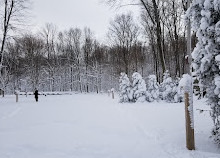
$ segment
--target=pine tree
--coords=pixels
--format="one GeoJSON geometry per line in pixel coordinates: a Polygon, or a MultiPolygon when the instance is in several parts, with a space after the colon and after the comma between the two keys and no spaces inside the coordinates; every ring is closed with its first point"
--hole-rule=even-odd
{"type": "Polygon", "coordinates": [[[121,103],[125,102],[129,102],[133,100],[131,86],[131,84],[128,77],[127,78],[127,74],[123,73],[122,72],[119,80],[119,95],[120,101],[121,103]]]}
{"type": "Polygon", "coordinates": [[[180,86],[179,81],[180,83],[180,78],[176,77],[178,78],[174,79],[174,83],[176,86],[175,85],[176,89],[176,93],[177,92],[175,96],[174,97],[174,102],[183,102],[184,100],[184,89],[180,86]]]}
{"type": "Polygon", "coordinates": [[[174,84],[171,77],[170,76],[170,75],[168,70],[167,69],[163,75],[163,81],[160,85],[160,97],[162,100],[166,100],[168,99],[168,95],[171,93],[174,86],[174,84]]]}
{"type": "Polygon", "coordinates": [[[159,98],[159,83],[158,83],[155,75],[151,75],[147,78],[149,79],[148,82],[146,96],[146,100],[150,102],[155,101],[153,100],[158,100],[159,98]]]}
{"type": "Polygon", "coordinates": [[[195,31],[198,38],[198,42],[192,54],[194,72],[199,81],[200,86],[206,89],[207,94],[208,102],[211,106],[212,111],[211,115],[213,119],[214,123],[214,127],[212,132],[214,140],[220,145],[220,0],[194,0],[191,5],[187,12],[186,17],[191,19],[192,23],[192,29],[195,31]]]}
{"type": "Polygon", "coordinates": [[[160,97],[163,101],[164,100],[168,102],[181,102],[183,99],[183,97],[181,93],[181,90],[178,86],[178,82],[177,82],[170,77],[170,74],[168,70],[164,73],[163,77],[163,81],[160,85],[160,97]]]}
{"type": "Polygon", "coordinates": [[[144,80],[140,74],[136,72],[132,74],[133,86],[132,84],[133,88],[133,98],[136,103],[136,101],[140,102],[138,101],[142,102],[145,101],[146,89],[146,85],[144,80]]]}

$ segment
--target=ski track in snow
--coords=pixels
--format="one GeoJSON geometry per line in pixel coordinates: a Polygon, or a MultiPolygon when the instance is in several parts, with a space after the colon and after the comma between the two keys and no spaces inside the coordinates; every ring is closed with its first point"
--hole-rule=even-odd
{"type": "MultiPolygon", "coordinates": [[[[198,158],[196,157],[203,158],[220,158],[220,154],[216,153],[207,152],[199,151],[199,153],[197,148],[196,150],[190,152],[185,149],[176,147],[172,144],[169,144],[169,142],[164,142],[160,140],[163,139],[164,135],[169,134],[165,130],[161,129],[155,129],[151,132],[150,130],[146,130],[144,126],[135,116],[132,112],[125,112],[124,109],[127,106],[129,106],[129,104],[125,104],[123,108],[120,106],[118,106],[118,108],[123,115],[125,116],[126,120],[130,121],[143,137],[147,147],[147,142],[152,139],[151,146],[153,142],[163,154],[161,155],[166,155],[166,157],[173,158],[188,158],[186,157],[194,158],[198,158]]],[[[141,103],[142,105],[147,106],[146,104],[153,104],[151,103],[141,103]]],[[[132,105],[138,107],[138,105],[134,104],[132,105]]],[[[202,131],[199,132],[202,133],[202,131]]],[[[162,104],[164,103],[159,103],[162,104]]]]}
{"type": "Polygon", "coordinates": [[[2,120],[10,118],[17,114],[21,109],[21,107],[20,106],[16,106],[15,109],[9,112],[3,114],[3,115],[0,119],[2,120]]]}
{"type": "MultiPolygon", "coordinates": [[[[196,140],[198,148],[194,151],[188,151],[185,147],[185,132],[183,104],[151,103],[119,104],[117,98],[113,100],[106,95],[84,94],[79,94],[71,96],[54,96],[40,97],[38,103],[35,102],[33,97],[21,97],[19,103],[14,103],[14,97],[5,98],[0,101],[0,158],[94,158],[186,158],[220,158],[220,153],[214,144],[208,139],[203,136],[209,136],[205,130],[200,130],[207,127],[208,121],[205,113],[201,115],[195,112],[199,119],[195,118],[195,126],[195,134],[199,140],[196,140]],[[205,116],[203,121],[203,115],[205,116]]],[[[196,103],[202,104],[201,101],[196,103]]]]}
{"type": "Polygon", "coordinates": [[[155,130],[151,132],[152,131],[146,130],[145,131],[144,125],[139,122],[136,117],[131,115],[133,114],[126,113],[123,111],[121,107],[119,107],[119,108],[122,114],[123,112],[126,119],[127,118],[126,120],[131,121],[134,126],[140,134],[141,135],[142,135],[144,142],[145,140],[146,147],[150,139],[151,143],[151,146],[153,142],[154,146],[160,146],[160,153],[161,151],[165,153],[165,154],[162,155],[167,155],[167,157],[173,158],[177,158],[177,157],[179,158],[179,156],[175,157],[177,156],[173,155],[173,153],[168,153],[170,152],[166,150],[160,142],[161,137],[163,137],[165,130],[164,132],[161,128],[161,130],[155,130]]]}
{"type": "Polygon", "coordinates": [[[160,132],[155,132],[155,130],[153,134],[153,132],[146,131],[143,127],[144,125],[140,123],[137,119],[138,118],[136,118],[131,114],[127,112],[127,113],[119,106],[116,105],[121,114],[123,114],[124,117],[127,121],[132,123],[132,124],[140,134],[141,135],[142,135],[144,139],[150,139],[155,141],[155,143],[159,141],[160,134],[158,133],[160,132]]]}

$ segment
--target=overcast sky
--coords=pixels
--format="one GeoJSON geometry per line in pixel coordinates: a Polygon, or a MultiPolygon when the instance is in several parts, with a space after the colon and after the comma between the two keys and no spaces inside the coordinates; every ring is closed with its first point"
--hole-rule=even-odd
{"type": "Polygon", "coordinates": [[[53,23],[57,25],[59,30],[63,30],[68,29],[71,27],[78,27],[83,28],[86,26],[90,28],[95,34],[98,39],[103,39],[108,29],[110,19],[113,19],[115,15],[124,12],[131,11],[135,15],[137,15],[138,9],[137,7],[124,7],[120,10],[112,9],[104,3],[101,3],[101,0],[33,0],[33,16],[34,16],[33,20],[34,30],[38,30],[47,23],[53,23]]]}

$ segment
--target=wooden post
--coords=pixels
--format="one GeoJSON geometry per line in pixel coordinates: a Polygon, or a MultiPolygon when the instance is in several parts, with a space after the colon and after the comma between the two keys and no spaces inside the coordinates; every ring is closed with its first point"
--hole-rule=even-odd
{"type": "MultiPolygon", "coordinates": [[[[186,129],[186,146],[188,150],[195,150],[194,130],[194,122],[190,122],[193,121],[193,114],[193,102],[190,103],[190,99],[194,100],[193,99],[193,91],[192,93],[189,89],[188,91],[185,91],[185,111],[186,129]],[[192,113],[190,117],[190,113],[190,112],[192,113]]],[[[192,72],[191,65],[192,60],[191,51],[191,25],[190,20],[188,20],[187,25],[187,58],[188,56],[186,63],[186,69],[187,73],[191,76],[191,70],[192,72]]],[[[187,0],[187,8],[191,7],[190,6],[191,0],[187,0]]],[[[187,85],[185,86],[190,86],[192,88],[193,81],[192,80],[191,85],[187,85]]]]}
{"type": "Polygon", "coordinates": [[[112,95],[112,99],[114,99],[114,88],[111,89],[112,95]]]}
{"type": "Polygon", "coordinates": [[[185,96],[185,112],[186,128],[186,147],[190,150],[195,150],[195,147],[194,132],[193,122],[190,121],[194,120],[190,118],[193,116],[190,116],[189,108],[190,104],[189,97],[189,93],[186,92],[184,98],[185,96]]]}
{"type": "Polygon", "coordinates": [[[112,99],[114,99],[114,91],[112,91],[112,99]]]}
{"type": "Polygon", "coordinates": [[[18,102],[18,93],[14,94],[16,95],[16,102],[18,102]]]}
{"type": "Polygon", "coordinates": [[[0,89],[0,96],[1,94],[3,98],[4,96],[4,90],[2,89],[0,89]]]}
{"type": "Polygon", "coordinates": [[[16,95],[16,102],[18,102],[18,99],[19,91],[17,90],[16,89],[14,94],[16,95]]]}

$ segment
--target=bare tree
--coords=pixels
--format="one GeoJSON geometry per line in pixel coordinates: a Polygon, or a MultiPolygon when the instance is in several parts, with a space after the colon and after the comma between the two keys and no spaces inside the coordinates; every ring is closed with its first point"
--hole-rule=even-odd
{"type": "Polygon", "coordinates": [[[25,56],[26,60],[25,59],[26,63],[24,65],[24,71],[28,73],[29,73],[29,82],[30,82],[32,86],[32,90],[36,89],[34,88],[39,88],[41,73],[43,65],[44,57],[43,59],[44,54],[43,47],[44,49],[44,44],[43,40],[39,36],[35,36],[31,34],[26,34],[25,36],[20,39],[21,49],[20,51],[24,53],[23,55],[25,56]]]}
{"type": "Polygon", "coordinates": [[[156,29],[155,29],[156,34],[155,38],[156,36],[157,47],[161,64],[163,72],[165,72],[166,68],[165,57],[163,46],[162,34],[161,23],[160,19],[161,19],[159,10],[161,9],[159,7],[160,1],[152,0],[137,0],[129,1],[132,3],[128,3],[126,0],[126,4],[124,0],[106,0],[107,3],[113,6],[119,5],[123,6],[130,5],[139,5],[142,9],[143,7],[144,12],[149,18],[149,19],[154,26],[155,24],[156,29]]]}
{"type": "Polygon", "coordinates": [[[0,0],[0,26],[1,24],[0,31],[0,71],[0,77],[2,74],[2,72],[1,72],[3,65],[5,50],[6,41],[7,41],[10,29],[11,30],[15,30],[15,28],[23,22],[25,13],[28,7],[28,4],[29,0],[0,0]]]}
{"type": "Polygon", "coordinates": [[[90,59],[89,61],[91,54],[92,56],[93,50],[93,34],[89,28],[84,28],[84,43],[83,47],[84,53],[85,69],[86,85],[86,91],[88,94],[89,90],[89,79],[88,74],[89,76],[88,72],[89,74],[89,65],[92,65],[89,63],[90,59]]]}
{"type": "Polygon", "coordinates": [[[46,71],[48,72],[49,76],[48,78],[50,87],[50,91],[54,91],[55,89],[55,73],[57,70],[57,59],[55,48],[55,46],[57,30],[55,25],[51,23],[47,23],[43,29],[42,28],[41,35],[45,42],[45,49],[47,53],[47,58],[46,63],[47,61],[47,66],[45,68],[46,71]]]}
{"type": "Polygon", "coordinates": [[[70,66],[71,82],[71,90],[73,90],[75,77],[77,79],[76,90],[82,92],[82,81],[81,70],[83,58],[82,49],[82,44],[81,46],[82,40],[82,30],[78,28],[70,28],[69,30],[65,32],[66,51],[67,55],[67,59],[70,66]],[[76,76],[75,74],[76,72],[76,76]]]}
{"type": "Polygon", "coordinates": [[[50,23],[46,23],[44,28],[42,29],[41,34],[42,36],[45,41],[46,45],[45,45],[47,53],[47,57],[49,61],[51,57],[51,56],[55,54],[51,54],[54,53],[55,53],[55,41],[57,30],[56,26],[54,24],[50,23]]]}
{"type": "MultiPolygon", "coordinates": [[[[170,64],[173,64],[173,66],[175,62],[175,70],[171,70],[174,71],[175,71],[175,75],[178,76],[179,76],[183,73],[181,68],[182,60],[184,52],[180,48],[182,47],[180,46],[181,40],[181,36],[185,35],[184,34],[184,28],[182,20],[183,10],[180,0],[171,0],[162,3],[162,9],[163,7],[161,14],[161,21],[164,27],[165,32],[164,35],[166,39],[164,39],[164,42],[169,43],[166,47],[165,50],[167,55],[166,56],[166,61],[171,58],[175,61],[174,62],[170,64]]],[[[171,65],[169,65],[169,67],[174,67],[171,65]]]]}
{"type": "MultiPolygon", "coordinates": [[[[184,61],[184,40],[185,40],[184,33],[183,20],[182,22],[183,9],[181,5],[181,1],[179,0],[171,0],[169,1],[157,1],[158,8],[159,12],[160,28],[161,32],[160,39],[163,50],[164,57],[164,61],[166,61],[166,69],[170,71],[172,74],[172,76],[179,76],[183,73],[184,61]]],[[[162,67],[159,65],[162,65],[161,54],[158,48],[158,30],[156,25],[157,24],[152,21],[152,17],[154,19],[155,14],[150,14],[153,16],[146,14],[146,8],[142,13],[141,18],[142,16],[142,24],[146,36],[149,41],[153,54],[154,58],[155,62],[154,60],[155,71],[159,80],[161,79],[161,72],[163,72],[163,69],[161,70],[162,67]]],[[[152,2],[151,4],[149,0],[148,1],[144,0],[145,4],[147,4],[148,2],[149,7],[146,6],[148,10],[148,12],[152,12],[153,13],[154,7],[153,9],[153,4],[152,2]]]]}
{"type": "MultiPolygon", "coordinates": [[[[132,15],[130,14],[124,15],[126,14],[122,14],[115,17],[114,21],[111,21],[110,24],[109,33],[109,37],[113,43],[113,44],[118,50],[119,60],[121,59],[124,69],[125,73],[128,74],[131,72],[129,70],[131,57],[132,49],[132,45],[133,47],[136,43],[137,44],[139,33],[139,28],[134,22],[132,15]]],[[[119,63],[120,65],[120,60],[119,63]]]]}

